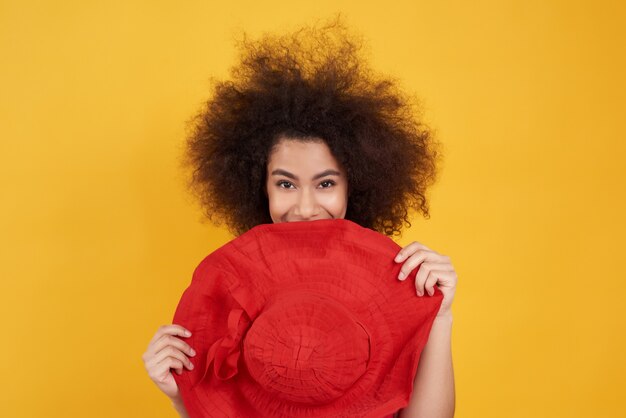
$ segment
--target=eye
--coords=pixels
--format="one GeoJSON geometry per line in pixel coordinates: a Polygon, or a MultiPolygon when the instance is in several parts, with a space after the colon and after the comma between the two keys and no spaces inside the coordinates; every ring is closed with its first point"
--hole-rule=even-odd
{"type": "Polygon", "coordinates": [[[286,181],[283,180],[279,181],[275,184],[281,188],[285,188],[289,189],[289,185],[293,185],[291,183],[287,181],[286,181]],[[287,187],[282,187],[283,183],[284,184],[288,185],[287,187]]]}
{"type": "Polygon", "coordinates": [[[321,185],[325,184],[329,184],[329,186],[327,187],[322,187],[324,188],[328,188],[336,184],[335,183],[335,182],[331,180],[326,180],[319,184],[321,185]]]}

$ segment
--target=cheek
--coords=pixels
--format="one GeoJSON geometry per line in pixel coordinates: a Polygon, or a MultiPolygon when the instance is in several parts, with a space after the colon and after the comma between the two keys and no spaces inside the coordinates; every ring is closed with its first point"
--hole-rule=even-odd
{"type": "Polygon", "coordinates": [[[270,214],[276,214],[280,216],[288,208],[290,204],[288,200],[284,194],[269,191],[268,196],[270,214]]]}
{"type": "Polygon", "coordinates": [[[337,192],[329,195],[325,197],[325,206],[330,210],[336,215],[345,212],[347,205],[347,196],[344,190],[337,190],[337,192]]]}

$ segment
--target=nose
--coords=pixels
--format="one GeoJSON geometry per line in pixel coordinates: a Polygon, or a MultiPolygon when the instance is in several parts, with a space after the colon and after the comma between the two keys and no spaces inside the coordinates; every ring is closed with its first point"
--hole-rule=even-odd
{"type": "Polygon", "coordinates": [[[299,195],[298,200],[295,206],[293,214],[304,220],[306,220],[318,215],[319,211],[319,207],[318,205],[313,191],[309,191],[308,189],[303,189],[299,195]]]}

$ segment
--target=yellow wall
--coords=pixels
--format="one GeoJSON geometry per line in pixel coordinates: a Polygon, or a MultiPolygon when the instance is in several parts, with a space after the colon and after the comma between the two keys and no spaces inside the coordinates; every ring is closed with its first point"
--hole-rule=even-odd
{"type": "Polygon", "coordinates": [[[446,154],[440,181],[432,190],[432,219],[418,220],[399,244],[417,240],[451,257],[459,276],[454,312],[453,348],[457,390],[457,417],[626,417],[622,400],[625,344],[624,219],[625,99],[625,9],[615,1],[574,1],[384,2],[320,0],[303,3],[287,1],[212,2],[206,1],[1,1],[0,6],[0,237],[0,315],[3,323],[0,350],[0,415],[8,417],[172,417],[176,414],[145,372],[141,357],[158,325],[169,323],[179,298],[200,259],[232,237],[202,222],[199,209],[184,191],[177,161],[187,121],[207,95],[210,75],[224,77],[235,56],[231,35],[241,28],[254,36],[264,31],[287,30],[342,11],[350,25],[369,39],[374,67],[399,77],[406,88],[423,98],[428,121],[436,128],[446,154]]]}

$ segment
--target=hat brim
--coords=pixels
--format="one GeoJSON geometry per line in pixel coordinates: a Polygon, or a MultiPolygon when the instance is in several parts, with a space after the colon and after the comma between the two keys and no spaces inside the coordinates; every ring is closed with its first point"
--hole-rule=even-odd
{"type": "Polygon", "coordinates": [[[323,417],[380,417],[394,412],[408,404],[419,359],[444,295],[436,288],[433,297],[417,297],[413,283],[417,269],[403,282],[396,279],[402,265],[393,261],[400,247],[388,237],[344,219],[258,225],[205,257],[194,272],[192,281],[181,297],[173,322],[191,330],[193,334],[187,341],[198,353],[194,359],[195,370],[184,370],[182,375],[173,374],[190,417],[323,417]],[[281,400],[264,391],[247,372],[243,355],[237,359],[237,373],[230,379],[220,379],[206,359],[208,349],[227,333],[228,314],[234,309],[244,309],[253,320],[269,298],[295,289],[327,294],[343,303],[364,325],[371,337],[370,357],[366,372],[340,398],[322,405],[298,404],[281,400]]]}

